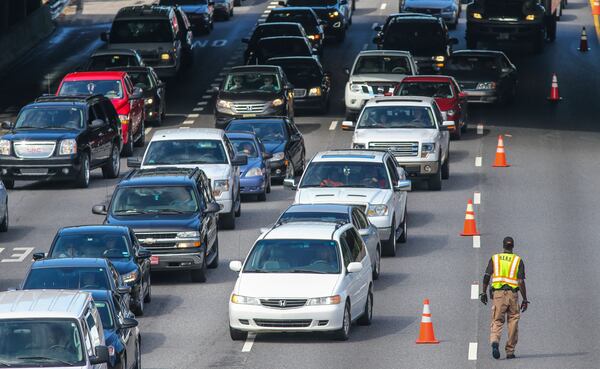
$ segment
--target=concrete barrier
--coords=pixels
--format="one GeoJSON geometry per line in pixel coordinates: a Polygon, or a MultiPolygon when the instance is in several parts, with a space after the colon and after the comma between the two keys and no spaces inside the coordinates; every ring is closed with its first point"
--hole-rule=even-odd
{"type": "Polygon", "coordinates": [[[0,50],[3,50],[0,54],[0,74],[2,74],[2,70],[7,67],[25,54],[38,43],[50,35],[56,26],[52,20],[49,6],[43,6],[32,13],[25,19],[21,22],[11,27],[7,32],[0,36],[0,50]]]}

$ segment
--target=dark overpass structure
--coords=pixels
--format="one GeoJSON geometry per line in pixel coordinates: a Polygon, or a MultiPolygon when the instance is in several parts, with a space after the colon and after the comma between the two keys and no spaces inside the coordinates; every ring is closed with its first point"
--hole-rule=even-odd
{"type": "Polygon", "coordinates": [[[12,26],[21,22],[31,14],[42,6],[42,0],[0,0],[0,35],[8,30],[12,26]]]}

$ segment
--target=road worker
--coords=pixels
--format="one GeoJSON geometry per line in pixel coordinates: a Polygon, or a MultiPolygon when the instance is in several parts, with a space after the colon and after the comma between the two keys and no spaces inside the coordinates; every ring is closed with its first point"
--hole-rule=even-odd
{"type": "Polygon", "coordinates": [[[513,253],[514,241],[512,237],[504,237],[503,244],[504,252],[493,255],[488,264],[483,279],[483,291],[480,295],[480,299],[483,304],[487,304],[488,300],[487,290],[491,279],[490,295],[493,301],[492,308],[490,341],[492,348],[492,356],[496,359],[500,358],[499,344],[503,327],[506,319],[508,330],[508,338],[505,348],[507,360],[516,358],[514,353],[518,338],[518,324],[520,317],[520,313],[526,311],[529,303],[526,294],[524,263],[520,257],[513,253]],[[523,300],[519,308],[518,297],[519,290],[523,300]]]}

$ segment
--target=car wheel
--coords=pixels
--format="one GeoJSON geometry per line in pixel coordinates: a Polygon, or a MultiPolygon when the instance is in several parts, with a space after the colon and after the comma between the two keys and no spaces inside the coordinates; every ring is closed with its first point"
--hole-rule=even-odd
{"type": "Polygon", "coordinates": [[[377,245],[375,259],[373,262],[372,279],[376,281],[379,277],[380,271],[381,251],[380,245],[377,245]]]}
{"type": "Polygon", "coordinates": [[[392,219],[390,235],[387,241],[385,241],[384,245],[383,254],[386,256],[392,256],[392,257],[396,255],[397,242],[396,238],[395,219],[392,219]]]}
{"type": "Polygon", "coordinates": [[[206,257],[204,257],[202,263],[201,268],[199,269],[195,269],[190,271],[192,283],[193,282],[202,283],[206,282],[206,257]]]}
{"type": "Polygon", "coordinates": [[[123,147],[121,154],[126,157],[128,157],[132,155],[134,146],[133,137],[131,131],[132,130],[129,130],[127,140],[127,142],[123,147]]]}
{"type": "Polygon", "coordinates": [[[266,189],[265,192],[262,193],[257,195],[257,200],[262,202],[266,201],[267,198],[266,193],[266,189]]]}
{"type": "Polygon", "coordinates": [[[145,144],[145,122],[142,122],[140,128],[140,136],[136,142],[135,141],[135,146],[138,147],[143,147],[145,144]]]}
{"type": "Polygon", "coordinates": [[[218,267],[219,261],[219,245],[218,234],[215,240],[213,246],[215,255],[213,259],[209,265],[208,263],[208,268],[210,269],[214,269],[218,267]]]}
{"type": "Polygon", "coordinates": [[[144,314],[144,303],[145,299],[141,296],[138,296],[138,297],[137,301],[134,302],[131,311],[137,316],[143,316],[144,314]]]}
{"type": "Polygon", "coordinates": [[[407,210],[405,209],[403,222],[402,223],[401,225],[402,229],[402,233],[399,239],[399,242],[402,243],[406,243],[407,241],[407,210]]]}
{"type": "Polygon", "coordinates": [[[120,171],[120,156],[119,151],[117,145],[113,145],[111,151],[111,155],[108,161],[102,168],[103,178],[118,178],[120,171]]]}
{"type": "Polygon", "coordinates": [[[230,336],[233,341],[241,341],[246,339],[247,337],[247,332],[235,329],[231,327],[229,328],[230,332],[230,336]]]}
{"type": "Polygon", "coordinates": [[[348,340],[350,334],[351,320],[350,310],[350,306],[349,302],[346,302],[343,315],[343,319],[342,326],[339,330],[335,332],[336,339],[341,341],[345,341],[348,340]]]}
{"type": "Polygon", "coordinates": [[[266,193],[270,193],[271,191],[271,182],[270,178],[267,178],[266,180],[267,184],[266,193]]]}
{"type": "Polygon", "coordinates": [[[151,277],[149,274],[147,284],[147,291],[145,296],[144,297],[144,302],[146,303],[150,303],[152,300],[152,288],[151,281],[151,277]]]}
{"type": "Polygon", "coordinates": [[[235,229],[235,212],[233,208],[232,209],[228,214],[220,214],[219,217],[219,226],[224,229],[228,229],[231,230],[235,229]]]}
{"type": "Polygon", "coordinates": [[[9,227],[9,219],[8,204],[8,200],[5,204],[5,210],[3,220],[1,224],[0,225],[0,232],[7,232],[9,227]]]}
{"type": "Polygon", "coordinates": [[[356,10],[356,5],[355,0],[353,0],[352,3],[351,8],[353,11],[356,10]]]}
{"type": "Polygon", "coordinates": [[[450,174],[450,165],[449,160],[450,162],[450,156],[449,151],[446,158],[446,159],[443,165],[442,166],[441,171],[442,179],[446,180],[447,179],[449,178],[450,174]]]}
{"type": "Polygon", "coordinates": [[[84,152],[81,156],[81,169],[77,176],[76,185],[81,188],[86,188],[89,186],[90,178],[90,162],[88,154],[84,152]]]}
{"type": "Polygon", "coordinates": [[[358,324],[362,326],[367,326],[371,325],[372,321],[373,307],[373,296],[372,287],[369,287],[369,291],[367,297],[363,314],[357,321],[358,324]]]}
{"type": "Polygon", "coordinates": [[[141,363],[141,352],[140,345],[141,337],[139,336],[137,337],[136,348],[136,358],[135,369],[140,369],[142,368],[141,363]]]}
{"type": "Polygon", "coordinates": [[[436,191],[440,191],[442,187],[442,170],[441,166],[438,170],[438,172],[428,179],[428,186],[429,190],[436,191]]]}
{"type": "Polygon", "coordinates": [[[238,207],[235,212],[235,217],[240,217],[241,215],[242,207],[241,200],[241,196],[239,192],[238,191],[237,198],[238,207]]]}

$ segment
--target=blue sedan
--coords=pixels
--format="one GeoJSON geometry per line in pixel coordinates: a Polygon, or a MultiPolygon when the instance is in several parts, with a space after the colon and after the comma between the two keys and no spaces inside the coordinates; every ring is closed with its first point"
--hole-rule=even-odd
{"type": "Polygon", "coordinates": [[[256,195],[259,201],[266,201],[266,194],[270,192],[271,188],[271,173],[269,160],[272,156],[272,154],[267,153],[265,147],[257,136],[251,132],[241,132],[229,131],[227,135],[238,155],[244,155],[248,157],[247,165],[240,167],[240,193],[243,195],[256,195]]]}

